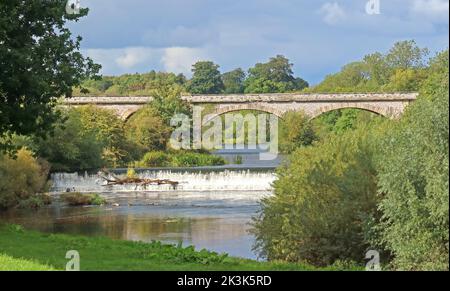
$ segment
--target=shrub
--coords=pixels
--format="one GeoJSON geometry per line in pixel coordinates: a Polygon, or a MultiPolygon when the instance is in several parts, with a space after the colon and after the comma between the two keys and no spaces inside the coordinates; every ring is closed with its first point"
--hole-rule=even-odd
{"type": "Polygon", "coordinates": [[[284,153],[290,153],[299,147],[311,145],[317,138],[313,128],[312,124],[309,120],[303,113],[295,112],[288,112],[283,116],[283,120],[280,125],[280,150],[284,153]]]}
{"type": "Polygon", "coordinates": [[[253,232],[256,236],[255,248],[262,256],[272,260],[283,260],[295,262],[305,262],[320,266],[329,265],[339,260],[351,260],[362,263],[367,245],[364,237],[366,221],[376,214],[376,173],[372,160],[374,153],[375,139],[368,134],[367,128],[363,128],[334,136],[313,146],[298,149],[292,154],[290,164],[277,170],[279,178],[274,184],[274,195],[263,200],[260,215],[254,218],[253,232]]]}
{"type": "Polygon", "coordinates": [[[92,130],[84,130],[83,123],[81,119],[81,114],[79,110],[72,109],[63,113],[66,121],[60,121],[56,124],[54,132],[45,139],[40,139],[36,140],[36,151],[39,156],[44,158],[50,162],[52,167],[52,171],[59,171],[82,170],[86,169],[99,168],[106,165],[102,158],[103,147],[103,143],[96,137],[96,133],[92,130]]]}
{"type": "Polygon", "coordinates": [[[170,164],[170,160],[168,154],[165,153],[160,151],[153,151],[155,152],[150,152],[146,153],[142,159],[138,164],[142,167],[160,167],[169,166],[170,164]]]}
{"type": "Polygon", "coordinates": [[[48,165],[43,161],[38,161],[29,150],[22,149],[17,152],[17,157],[13,158],[6,155],[0,155],[0,209],[5,209],[10,208],[22,203],[22,206],[26,206],[25,201],[29,199],[30,205],[39,206],[43,204],[36,202],[41,198],[37,193],[44,191],[47,185],[48,165]]]}
{"type": "Polygon", "coordinates": [[[171,166],[178,167],[188,167],[203,166],[207,166],[224,165],[225,161],[222,157],[216,156],[210,154],[190,152],[180,152],[182,153],[177,153],[172,156],[171,162],[171,166]]]}
{"type": "Polygon", "coordinates": [[[166,125],[156,109],[149,106],[145,106],[133,115],[127,122],[125,128],[126,136],[129,142],[135,144],[141,152],[164,150],[170,136],[171,131],[170,127],[166,125]]]}
{"type": "Polygon", "coordinates": [[[405,270],[449,270],[449,120],[448,51],[438,56],[430,70],[432,73],[422,89],[421,95],[408,110],[394,130],[384,139],[383,147],[384,153],[379,164],[379,191],[383,198],[380,205],[383,216],[379,227],[381,234],[379,240],[394,256],[392,264],[394,268],[405,270]]]}
{"type": "Polygon", "coordinates": [[[225,160],[221,157],[212,155],[207,153],[189,152],[176,152],[166,153],[158,151],[148,152],[136,165],[140,167],[185,167],[206,166],[225,165],[225,160]]]}

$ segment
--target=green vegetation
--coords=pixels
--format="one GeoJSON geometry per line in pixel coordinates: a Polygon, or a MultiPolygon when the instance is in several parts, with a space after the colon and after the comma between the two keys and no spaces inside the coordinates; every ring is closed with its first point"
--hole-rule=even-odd
{"type": "Polygon", "coordinates": [[[288,59],[278,54],[276,57],[272,58],[266,63],[257,63],[254,67],[249,69],[249,73],[247,78],[244,82],[245,86],[245,93],[277,93],[298,91],[308,87],[308,83],[300,78],[294,78],[292,68],[293,66],[288,59]]]}
{"type": "Polygon", "coordinates": [[[163,120],[156,109],[150,106],[146,106],[130,117],[130,118],[126,123],[125,128],[126,136],[129,141],[134,143],[139,156],[146,152],[150,151],[163,150],[166,148],[171,133],[171,129],[163,120]]]}
{"type": "Polygon", "coordinates": [[[404,116],[387,135],[383,142],[383,154],[378,166],[379,172],[379,192],[382,197],[379,207],[383,215],[380,220],[378,242],[393,254],[393,267],[404,270],[448,270],[449,266],[449,87],[448,50],[436,58],[431,67],[432,73],[427,81],[420,98],[412,105],[404,116]]]}
{"type": "Polygon", "coordinates": [[[17,206],[22,207],[30,207],[35,208],[47,203],[49,201],[43,195],[35,193],[41,193],[46,190],[47,184],[48,164],[43,161],[38,161],[29,150],[22,149],[17,152],[17,156],[14,158],[4,154],[0,154],[0,209],[4,209],[17,206]]]}
{"type": "Polygon", "coordinates": [[[184,86],[186,82],[185,76],[170,73],[150,71],[149,73],[139,74],[125,74],[117,77],[109,76],[105,76],[98,80],[94,79],[85,80],[82,84],[82,88],[88,89],[85,91],[79,87],[74,89],[74,95],[77,96],[89,95],[90,96],[94,95],[111,96],[153,96],[155,91],[159,90],[163,87],[171,87],[175,88],[184,86]]]}
{"type": "Polygon", "coordinates": [[[219,69],[219,66],[209,61],[201,61],[196,63],[192,66],[193,78],[189,81],[188,88],[189,92],[195,94],[214,94],[222,92],[224,90],[224,86],[219,69]]]}
{"type": "Polygon", "coordinates": [[[58,118],[58,112],[54,110],[57,96],[71,96],[72,88],[78,86],[83,79],[94,77],[101,66],[95,64],[88,58],[84,58],[79,51],[81,38],[73,37],[66,25],[66,21],[76,21],[87,15],[88,9],[82,9],[78,15],[66,15],[65,8],[66,0],[24,2],[19,0],[0,1],[0,62],[1,66],[0,75],[0,151],[14,149],[10,138],[14,135],[28,135],[45,136],[58,118]]]}
{"type": "Polygon", "coordinates": [[[102,205],[106,204],[106,200],[98,194],[96,193],[83,193],[73,192],[75,193],[70,193],[62,194],[61,196],[62,200],[71,206],[76,206],[95,205],[102,205]]]}
{"type": "Polygon", "coordinates": [[[227,94],[243,93],[245,89],[244,84],[244,83],[246,76],[245,72],[240,68],[222,74],[222,78],[224,86],[224,93],[227,94]]]}
{"type": "Polygon", "coordinates": [[[12,257],[0,254],[0,271],[51,271],[55,270],[54,268],[49,266],[34,262],[35,261],[20,259],[12,258],[12,257]]]}
{"type": "MultiPolygon", "coordinates": [[[[64,270],[67,262],[65,255],[68,250],[77,250],[80,254],[80,270],[177,270],[181,271],[204,270],[257,270],[261,271],[268,270],[321,270],[317,268],[302,264],[279,262],[261,262],[233,257],[204,250],[197,251],[192,247],[186,247],[163,244],[159,242],[148,243],[116,240],[100,237],[87,237],[56,234],[48,234],[25,230],[19,226],[0,226],[0,253],[5,255],[0,256],[0,263],[4,256],[21,259],[20,261],[14,260],[6,265],[4,269],[14,268],[31,268],[42,269],[42,265],[51,266],[43,268],[64,270]],[[20,263],[26,260],[24,266],[20,263]]],[[[346,269],[359,270],[362,268],[355,266],[342,266],[336,265],[322,270],[339,270],[346,269]]]]}
{"type": "Polygon", "coordinates": [[[317,138],[315,130],[312,123],[307,116],[306,116],[301,112],[287,112],[283,117],[280,123],[279,128],[279,148],[281,152],[286,153],[290,153],[297,148],[311,145],[317,138]]]}
{"type": "Polygon", "coordinates": [[[34,139],[28,142],[27,147],[34,150],[38,155],[51,163],[53,171],[62,171],[99,168],[105,166],[116,166],[128,160],[127,144],[123,128],[123,123],[112,111],[91,106],[85,106],[61,112],[64,118],[58,124],[57,122],[55,131],[51,133],[44,139],[42,138],[34,139]]]}
{"type": "Polygon", "coordinates": [[[224,165],[225,161],[223,158],[205,153],[191,152],[182,151],[170,152],[153,151],[145,154],[143,158],[139,162],[135,163],[135,166],[140,167],[188,167],[205,166],[209,166],[224,165]]]}
{"type": "Polygon", "coordinates": [[[200,61],[192,65],[193,76],[189,81],[182,75],[176,75],[172,73],[157,72],[153,71],[142,74],[127,74],[115,77],[111,76],[105,76],[100,79],[90,79],[83,82],[80,87],[74,88],[74,95],[87,96],[159,96],[162,90],[166,96],[169,90],[173,96],[174,91],[179,95],[182,92],[188,92],[192,94],[216,94],[223,93],[227,94],[242,93],[280,93],[300,91],[308,87],[308,83],[303,79],[293,76],[292,65],[287,58],[281,55],[277,55],[265,63],[259,63],[249,69],[247,74],[240,68],[221,74],[218,65],[210,61],[200,61]]]}
{"type": "MultiPolygon", "coordinates": [[[[350,110],[327,114],[313,123],[320,139],[308,147],[298,143],[299,148],[289,157],[289,163],[278,170],[279,180],[275,182],[275,196],[262,200],[262,211],[254,220],[254,232],[257,239],[255,247],[261,254],[269,259],[299,262],[320,266],[349,261],[363,263],[366,250],[375,249],[382,254],[384,268],[400,270],[449,270],[449,248],[449,150],[448,146],[449,130],[449,91],[448,50],[431,59],[428,67],[423,67],[421,57],[425,51],[412,47],[413,41],[396,44],[385,58],[387,63],[397,66],[425,70],[428,78],[420,82],[420,96],[407,110],[400,120],[382,120],[350,110]]],[[[329,79],[318,86],[330,85],[329,79]]],[[[304,127],[299,125],[298,138],[304,127]]],[[[345,67],[337,76],[347,71],[345,67]]]]}
{"type": "Polygon", "coordinates": [[[368,55],[366,55],[362,61],[354,62],[344,66],[340,72],[327,76],[324,81],[317,85],[305,91],[309,92],[338,92],[411,92],[418,91],[422,83],[427,77],[426,58],[428,51],[427,49],[419,48],[416,44],[414,40],[398,42],[385,54],[379,52],[368,55]]]}

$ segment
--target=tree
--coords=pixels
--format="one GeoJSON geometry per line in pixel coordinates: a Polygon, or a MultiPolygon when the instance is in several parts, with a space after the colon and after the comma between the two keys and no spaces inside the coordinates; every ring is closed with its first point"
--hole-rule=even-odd
{"type": "Polygon", "coordinates": [[[366,221],[376,213],[377,196],[376,173],[373,161],[376,138],[371,138],[368,128],[355,129],[320,142],[313,146],[299,148],[289,157],[289,164],[280,168],[277,173],[278,180],[274,182],[274,195],[263,200],[260,215],[255,217],[253,231],[256,236],[255,248],[264,257],[270,260],[283,260],[293,262],[304,262],[320,266],[330,265],[339,260],[351,260],[362,263],[368,245],[364,237],[366,221]]]}
{"type": "Polygon", "coordinates": [[[302,113],[290,111],[285,114],[282,121],[280,125],[280,135],[279,139],[280,143],[280,150],[284,153],[291,153],[296,149],[300,147],[307,146],[311,145],[317,138],[313,128],[312,124],[306,115],[302,113]]]}
{"type": "Polygon", "coordinates": [[[418,47],[414,40],[407,41],[403,41],[395,43],[393,47],[389,51],[386,56],[386,61],[389,67],[396,69],[401,69],[420,68],[424,67],[425,63],[425,58],[429,53],[428,49],[418,47]]]}
{"type": "Polygon", "coordinates": [[[244,91],[244,83],[246,75],[244,71],[240,68],[239,68],[232,71],[224,73],[222,76],[223,83],[225,88],[224,93],[229,94],[239,93],[243,93],[244,91]]]}
{"type": "Polygon", "coordinates": [[[101,142],[103,147],[102,159],[108,164],[106,165],[115,167],[128,159],[128,154],[123,122],[112,110],[104,109],[93,106],[83,106],[76,109],[80,114],[80,118],[83,131],[89,133],[94,131],[97,140],[101,142]]]}
{"type": "Polygon", "coordinates": [[[125,131],[128,141],[137,145],[141,153],[152,151],[165,150],[171,132],[171,128],[165,124],[163,119],[159,115],[157,110],[149,105],[147,105],[134,114],[127,122],[125,127],[125,131]]]}
{"type": "Polygon", "coordinates": [[[299,78],[297,79],[293,76],[292,65],[288,59],[278,54],[276,57],[272,58],[266,63],[257,63],[254,67],[249,69],[248,77],[245,82],[245,93],[276,93],[287,92],[296,90],[300,90],[308,86],[307,82],[299,78]]]}
{"type": "Polygon", "coordinates": [[[224,90],[224,86],[219,69],[219,66],[210,61],[199,61],[193,65],[192,72],[193,72],[193,76],[188,87],[189,92],[193,94],[216,94],[220,93],[224,90]]]}
{"type": "Polygon", "coordinates": [[[102,140],[98,139],[96,131],[91,126],[91,129],[86,129],[83,124],[80,111],[76,109],[71,109],[62,113],[64,120],[57,123],[54,130],[48,138],[36,138],[34,142],[27,146],[32,148],[39,156],[47,160],[51,165],[52,171],[69,171],[91,169],[99,168],[106,165],[105,161],[102,158],[104,144],[102,140]]]}
{"type": "Polygon", "coordinates": [[[88,58],[84,58],[79,51],[81,37],[73,38],[65,23],[70,20],[76,21],[87,14],[87,9],[82,9],[79,15],[67,15],[65,11],[66,0],[43,1],[39,0],[24,1],[20,0],[0,1],[0,136],[5,138],[0,144],[0,150],[11,149],[10,136],[16,134],[45,136],[59,116],[53,109],[58,97],[71,95],[72,87],[79,85],[81,80],[95,75],[101,67],[95,64],[88,58]]]}
{"type": "Polygon", "coordinates": [[[449,270],[449,93],[448,50],[439,55],[431,62],[430,77],[425,82],[418,99],[410,106],[400,122],[384,139],[382,157],[379,162],[379,193],[383,198],[379,206],[383,216],[379,227],[381,234],[379,240],[394,256],[393,265],[396,269],[409,270],[449,270]]]}
{"type": "Polygon", "coordinates": [[[27,200],[33,202],[32,204],[41,204],[36,193],[38,193],[45,190],[48,172],[48,166],[42,161],[38,161],[29,150],[22,148],[17,153],[17,158],[12,158],[4,154],[0,154],[0,209],[6,209],[21,204],[25,204],[27,200]]]}
{"type": "Polygon", "coordinates": [[[387,53],[383,54],[378,52],[371,54],[365,56],[362,61],[355,62],[345,65],[338,73],[327,76],[321,83],[314,87],[311,91],[318,92],[390,92],[394,91],[399,92],[417,91],[425,77],[426,73],[424,69],[425,65],[425,59],[428,54],[428,50],[417,46],[412,39],[411,41],[404,41],[395,43],[387,53]]]}

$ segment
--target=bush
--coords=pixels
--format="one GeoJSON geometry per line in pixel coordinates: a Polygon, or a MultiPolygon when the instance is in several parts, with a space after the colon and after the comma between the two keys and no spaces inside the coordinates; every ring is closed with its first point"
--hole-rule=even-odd
{"type": "Polygon", "coordinates": [[[290,164],[277,170],[279,178],[274,184],[274,195],[263,200],[260,215],[254,218],[253,232],[256,236],[255,249],[264,257],[270,260],[282,260],[294,262],[305,262],[319,266],[329,265],[339,260],[351,260],[362,263],[367,246],[365,239],[365,226],[369,218],[376,215],[376,173],[372,161],[376,139],[369,136],[367,128],[362,128],[357,130],[334,136],[313,146],[298,149],[292,154],[290,164]]]}
{"type": "Polygon", "coordinates": [[[171,166],[176,167],[186,167],[205,166],[209,166],[224,165],[225,163],[224,159],[220,157],[209,154],[202,153],[188,152],[178,153],[173,155],[171,161],[171,166]]]}
{"type": "Polygon", "coordinates": [[[93,194],[86,194],[76,192],[72,193],[63,194],[62,199],[71,206],[75,206],[94,205],[102,205],[106,203],[106,200],[100,196],[101,195],[95,193],[93,194]]]}
{"type": "Polygon", "coordinates": [[[170,136],[171,128],[165,124],[163,119],[159,115],[157,110],[149,106],[145,106],[133,115],[127,122],[125,128],[126,136],[129,142],[135,144],[140,152],[144,153],[150,151],[164,150],[170,136]]]}
{"type": "Polygon", "coordinates": [[[102,158],[104,143],[97,138],[94,130],[85,130],[83,124],[80,111],[75,109],[71,109],[63,113],[65,120],[56,124],[54,132],[45,139],[38,139],[35,146],[37,154],[47,160],[51,163],[52,171],[62,171],[81,170],[99,168],[107,164],[102,158]]]}
{"type": "Polygon", "coordinates": [[[156,152],[147,152],[138,164],[141,167],[160,167],[169,166],[170,164],[170,160],[169,155],[165,153],[160,151],[156,151],[156,152]]]}
{"type": "Polygon", "coordinates": [[[317,138],[313,128],[312,124],[308,118],[303,113],[295,112],[288,112],[283,116],[283,120],[280,125],[280,150],[284,153],[290,153],[299,147],[311,145],[317,138]]]}
{"type": "Polygon", "coordinates": [[[383,216],[379,226],[381,234],[379,240],[394,256],[392,264],[394,268],[405,270],[449,270],[449,108],[448,51],[438,56],[430,71],[433,72],[422,89],[422,93],[418,100],[410,107],[394,130],[385,138],[383,146],[384,154],[379,163],[379,179],[380,193],[383,197],[380,206],[383,216]]]}
{"type": "Polygon", "coordinates": [[[145,154],[141,161],[137,162],[135,166],[142,167],[187,167],[204,166],[208,166],[225,165],[225,160],[221,157],[220,157],[205,153],[189,152],[175,152],[167,153],[159,151],[149,152],[145,154]]]}
{"type": "Polygon", "coordinates": [[[22,202],[22,206],[26,206],[25,200],[29,200],[29,202],[34,201],[33,206],[39,206],[44,203],[37,202],[42,197],[36,193],[38,193],[46,190],[48,171],[48,165],[43,161],[38,161],[29,150],[22,149],[17,152],[17,157],[13,158],[6,155],[0,155],[0,209],[5,209],[17,206],[22,202]]]}

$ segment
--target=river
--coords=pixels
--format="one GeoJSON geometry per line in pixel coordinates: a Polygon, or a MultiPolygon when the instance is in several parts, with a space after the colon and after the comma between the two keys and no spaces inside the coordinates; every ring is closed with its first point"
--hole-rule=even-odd
{"type": "MultiPolygon", "coordinates": [[[[143,189],[132,186],[105,186],[96,173],[56,173],[51,176],[53,184],[51,193],[54,197],[54,204],[37,210],[13,210],[0,214],[1,220],[23,225],[28,228],[51,233],[63,233],[93,236],[106,236],[115,239],[146,241],[156,240],[173,244],[194,245],[198,250],[203,248],[221,253],[225,252],[233,256],[256,259],[258,255],[251,249],[255,238],[249,233],[251,219],[259,211],[259,201],[272,193],[271,184],[276,179],[274,166],[280,161],[264,162],[255,159],[254,153],[239,153],[243,158],[243,164],[218,167],[159,169],[138,169],[137,174],[141,177],[170,179],[181,183],[175,191],[167,185],[147,187],[143,189]],[[98,192],[108,200],[107,206],[69,207],[58,198],[68,189],[83,192],[98,192]],[[120,206],[111,206],[116,203],[120,206]]],[[[219,152],[226,158],[233,160],[236,153],[219,152]]],[[[127,169],[115,169],[115,174],[123,174],[127,169]]]]}

